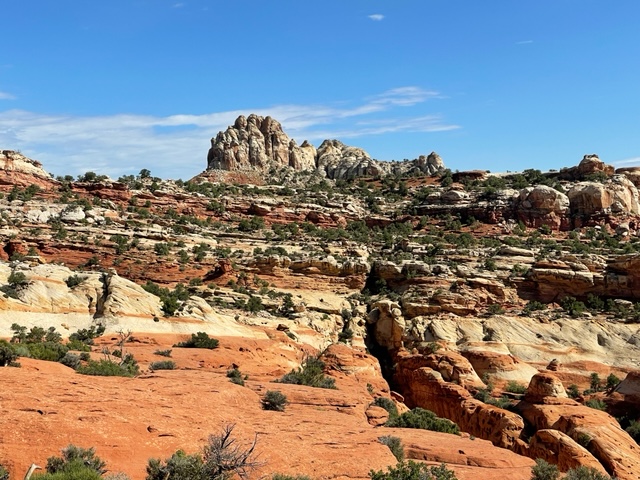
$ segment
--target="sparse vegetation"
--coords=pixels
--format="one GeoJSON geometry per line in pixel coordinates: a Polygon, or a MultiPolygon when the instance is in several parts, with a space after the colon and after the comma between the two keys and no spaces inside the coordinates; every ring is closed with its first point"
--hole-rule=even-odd
{"type": "Polygon", "coordinates": [[[278,382],[283,383],[303,385],[319,388],[335,389],[335,379],[329,377],[324,374],[325,363],[317,356],[308,356],[303,362],[300,368],[293,370],[281,378],[278,382]]]}
{"type": "Polygon", "coordinates": [[[406,462],[400,462],[395,466],[388,467],[387,471],[371,471],[369,474],[371,480],[458,480],[454,472],[445,467],[445,463],[438,466],[428,466],[423,463],[418,463],[410,460],[406,462]]]}
{"type": "Polygon", "coordinates": [[[412,428],[428,430],[458,435],[460,432],[459,427],[453,422],[447,419],[441,418],[431,411],[416,407],[410,411],[406,412],[394,419],[390,419],[385,425],[389,427],[406,428],[412,428]]]}
{"type": "Polygon", "coordinates": [[[263,397],[261,402],[262,402],[263,409],[283,412],[285,409],[288,402],[286,396],[282,392],[275,390],[268,390],[263,397]]]}
{"type": "Polygon", "coordinates": [[[176,364],[174,361],[168,360],[163,360],[165,361],[160,361],[152,362],[149,366],[149,367],[152,371],[159,370],[172,370],[176,369],[176,364]]]}
{"type": "Polygon", "coordinates": [[[395,457],[398,462],[402,462],[404,459],[404,448],[401,440],[399,437],[391,436],[381,436],[378,440],[389,448],[391,452],[395,457]]]}
{"type": "Polygon", "coordinates": [[[180,348],[194,348],[209,349],[211,350],[217,348],[219,344],[218,340],[209,336],[209,335],[204,332],[197,332],[196,334],[192,334],[190,339],[178,343],[172,346],[180,348]]]}

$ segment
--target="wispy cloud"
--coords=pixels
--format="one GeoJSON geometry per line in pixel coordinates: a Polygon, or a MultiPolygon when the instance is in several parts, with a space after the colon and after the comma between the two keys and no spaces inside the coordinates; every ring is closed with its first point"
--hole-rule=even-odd
{"type": "Polygon", "coordinates": [[[264,116],[269,115],[281,122],[286,132],[300,143],[304,139],[315,141],[330,138],[348,138],[404,132],[438,132],[456,129],[460,126],[448,123],[439,115],[425,115],[421,105],[432,98],[442,98],[440,93],[416,87],[401,87],[359,101],[340,104],[280,105],[271,107],[208,113],[200,115],[182,114],[158,116],[123,114],[104,116],[49,115],[19,110],[0,111],[0,147],[17,149],[44,163],[45,168],[57,174],[76,174],[91,170],[117,177],[121,175],[138,173],[142,168],[149,168],[153,174],[167,178],[189,178],[205,169],[210,138],[233,123],[238,116],[253,113],[264,116]]]}
{"type": "Polygon", "coordinates": [[[178,3],[173,4],[173,8],[181,8],[185,6],[185,3],[180,2],[178,3]]]}
{"type": "Polygon", "coordinates": [[[384,15],[380,14],[370,14],[372,15],[368,15],[368,18],[374,21],[382,21],[385,17],[384,15]]]}
{"type": "Polygon", "coordinates": [[[617,161],[612,162],[614,166],[621,168],[622,167],[640,166],[640,156],[636,157],[634,157],[617,161]]]}
{"type": "Polygon", "coordinates": [[[13,95],[7,92],[0,91],[0,100],[12,100],[16,99],[15,95],[13,95]]]}
{"type": "Polygon", "coordinates": [[[534,43],[533,40],[524,40],[516,42],[516,45],[521,45],[530,44],[534,43]]]}

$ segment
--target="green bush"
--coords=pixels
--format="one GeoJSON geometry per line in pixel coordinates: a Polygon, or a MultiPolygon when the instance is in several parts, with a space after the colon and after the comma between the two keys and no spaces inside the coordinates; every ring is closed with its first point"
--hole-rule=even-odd
{"type": "Polygon", "coordinates": [[[592,468],[584,466],[579,467],[574,469],[569,470],[563,480],[615,480],[608,475],[603,474],[592,468]]]}
{"type": "Polygon", "coordinates": [[[238,368],[235,367],[229,370],[228,370],[226,375],[230,380],[231,382],[239,385],[244,386],[245,384],[244,382],[247,377],[244,376],[238,368]]]}
{"type": "Polygon", "coordinates": [[[65,281],[66,285],[70,288],[74,288],[74,287],[79,285],[86,281],[88,277],[86,276],[73,275],[68,277],[65,281]]]}
{"type": "Polygon", "coordinates": [[[9,480],[9,473],[7,469],[2,465],[0,463],[0,480],[9,480]]]}
{"type": "Polygon", "coordinates": [[[80,367],[81,363],[81,360],[79,356],[75,354],[68,352],[60,359],[60,363],[73,369],[76,370],[80,367]]]}
{"type": "Polygon", "coordinates": [[[173,345],[174,347],[187,348],[192,348],[213,349],[218,348],[219,342],[217,339],[209,337],[205,332],[197,332],[196,334],[192,334],[190,339],[173,345]]]}
{"type": "Polygon", "coordinates": [[[311,477],[304,475],[288,475],[277,473],[272,475],[271,480],[312,480],[311,477]]]}
{"type": "Polygon", "coordinates": [[[418,407],[406,412],[394,419],[387,422],[386,426],[390,427],[423,429],[433,431],[455,434],[460,434],[459,427],[453,422],[447,419],[441,418],[431,411],[418,407]]]}
{"type": "Polygon", "coordinates": [[[59,343],[49,342],[44,342],[40,343],[27,343],[23,345],[29,350],[31,358],[48,361],[60,361],[68,352],[68,347],[59,343]]]}
{"type": "Polygon", "coordinates": [[[569,397],[574,399],[580,396],[579,388],[576,384],[573,384],[569,385],[566,391],[569,397]]]}
{"type": "Polygon", "coordinates": [[[105,325],[100,325],[96,326],[95,325],[87,329],[80,329],[76,332],[72,333],[69,337],[69,342],[79,342],[83,343],[87,345],[92,345],[94,344],[93,340],[99,337],[104,334],[105,330],[105,325]]]}
{"type": "Polygon", "coordinates": [[[166,361],[160,361],[152,362],[150,365],[150,369],[155,371],[156,370],[172,370],[176,369],[176,364],[174,361],[168,360],[164,360],[166,361]]]}
{"type": "Polygon", "coordinates": [[[114,376],[133,377],[139,373],[139,367],[132,355],[128,354],[119,362],[115,362],[109,359],[102,359],[98,361],[93,360],[89,360],[86,365],[81,365],[77,370],[78,373],[96,376],[114,376]]]}
{"type": "Polygon", "coordinates": [[[406,462],[399,462],[395,467],[389,466],[387,472],[381,471],[370,471],[369,476],[371,480],[458,480],[454,472],[446,468],[444,463],[439,466],[428,466],[423,463],[418,463],[411,461],[406,462]]]}
{"type": "Polygon", "coordinates": [[[582,315],[586,309],[586,307],[584,303],[571,296],[564,297],[559,303],[561,307],[572,317],[576,318],[582,316],[582,315]]]}
{"type": "Polygon", "coordinates": [[[377,397],[371,404],[380,407],[386,410],[389,414],[389,420],[397,418],[399,414],[395,402],[391,399],[384,397],[377,397]]]}
{"type": "Polygon", "coordinates": [[[533,300],[535,301],[529,301],[525,307],[523,311],[524,314],[528,315],[532,313],[534,311],[540,311],[545,310],[547,309],[547,305],[538,301],[533,300]]]}
{"type": "Polygon", "coordinates": [[[505,388],[505,391],[508,392],[518,394],[522,394],[526,393],[527,389],[527,387],[513,380],[508,382],[505,388]]]}
{"type": "Polygon", "coordinates": [[[172,350],[171,349],[167,349],[165,350],[157,350],[153,353],[164,357],[171,357],[172,350]]]}
{"type": "Polygon", "coordinates": [[[381,436],[378,440],[389,448],[391,452],[395,457],[398,462],[402,462],[404,459],[404,448],[401,440],[399,437],[391,436],[381,436]]]}
{"type": "Polygon", "coordinates": [[[585,402],[585,405],[591,408],[599,410],[606,411],[607,406],[605,402],[603,400],[597,399],[590,399],[585,402]]]}
{"type": "Polygon", "coordinates": [[[269,390],[265,394],[261,401],[263,409],[283,412],[285,409],[288,402],[286,396],[282,392],[275,390],[276,391],[269,390]]]}
{"type": "Polygon", "coordinates": [[[631,421],[629,426],[626,428],[626,432],[636,441],[636,443],[640,444],[640,421],[631,421]]]}
{"type": "Polygon", "coordinates": [[[542,459],[536,459],[536,465],[532,467],[532,473],[531,480],[558,480],[560,473],[559,469],[556,465],[550,464],[546,461],[542,459]]]}
{"type": "Polygon", "coordinates": [[[4,340],[0,340],[0,367],[8,366],[15,362],[19,358],[15,350],[13,345],[4,340]]]}
{"type": "Polygon", "coordinates": [[[98,478],[106,472],[106,463],[96,456],[94,448],[87,449],[70,444],[70,445],[63,449],[61,457],[51,457],[47,459],[46,470],[48,474],[67,473],[71,469],[75,470],[80,466],[85,468],[97,474],[98,478]]]}
{"type": "Polygon", "coordinates": [[[204,464],[200,454],[187,455],[183,450],[178,450],[169,458],[164,461],[157,459],[150,459],[146,468],[147,475],[145,480],[165,480],[169,478],[176,480],[207,480],[204,469],[204,464]]]}
{"type": "Polygon", "coordinates": [[[336,389],[335,383],[335,379],[328,377],[324,374],[325,363],[317,356],[310,356],[305,359],[300,368],[293,370],[281,378],[278,382],[282,383],[302,385],[319,388],[336,389]]]}

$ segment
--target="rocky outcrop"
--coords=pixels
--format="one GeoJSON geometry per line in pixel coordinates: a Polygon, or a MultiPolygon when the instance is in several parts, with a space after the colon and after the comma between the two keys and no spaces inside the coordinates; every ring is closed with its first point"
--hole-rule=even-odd
{"type": "Polygon", "coordinates": [[[236,119],[235,123],[212,139],[207,159],[207,171],[223,170],[232,172],[267,173],[273,168],[289,167],[296,171],[316,171],[322,175],[335,180],[347,180],[365,176],[374,177],[393,173],[399,175],[421,173],[432,175],[444,169],[444,163],[438,154],[434,152],[428,155],[422,155],[412,161],[394,162],[385,162],[372,159],[368,153],[360,148],[346,145],[338,140],[325,140],[318,149],[306,141],[299,145],[284,132],[280,123],[271,117],[264,117],[252,114],[247,117],[241,115],[236,119]]]}
{"type": "Polygon", "coordinates": [[[637,478],[637,473],[640,469],[640,448],[630,436],[623,430],[615,419],[605,412],[587,407],[566,397],[566,393],[559,379],[549,372],[543,372],[533,377],[524,400],[518,404],[518,410],[526,420],[538,430],[552,429],[563,433],[582,445],[596,458],[606,471],[620,479],[632,480],[637,478]]]}
{"type": "Polygon", "coordinates": [[[376,343],[389,349],[401,348],[406,324],[399,305],[387,299],[376,302],[371,305],[371,310],[368,315],[367,322],[371,325],[376,343]]]}
{"type": "Polygon", "coordinates": [[[396,371],[394,377],[398,384],[403,386],[402,393],[405,397],[405,402],[408,406],[425,408],[434,412],[439,416],[449,419],[458,424],[461,430],[481,438],[489,440],[495,445],[503,448],[516,449],[522,442],[519,438],[524,426],[522,418],[518,415],[474,399],[468,391],[461,386],[443,381],[441,374],[428,367],[416,367],[416,361],[422,362],[419,356],[406,354],[397,356],[396,371]]]}
{"type": "Polygon", "coordinates": [[[526,226],[534,227],[538,227],[542,225],[548,225],[555,229],[559,229],[566,220],[570,204],[569,198],[564,194],[551,187],[544,185],[538,185],[534,187],[527,187],[521,191],[516,201],[515,208],[518,219],[524,222],[526,226]]]}
{"type": "Polygon", "coordinates": [[[27,187],[31,185],[35,185],[45,189],[54,187],[57,183],[48,172],[43,169],[41,163],[25,156],[21,152],[10,150],[0,150],[0,185],[6,185],[22,187],[27,187]]]}
{"type": "Polygon", "coordinates": [[[540,458],[552,464],[557,465],[560,470],[564,472],[568,470],[584,466],[594,469],[602,473],[607,473],[598,460],[586,449],[569,436],[564,433],[557,430],[547,429],[537,430],[530,440],[527,454],[532,458],[536,459],[540,458]]]}
{"type": "Polygon", "coordinates": [[[640,211],[640,206],[638,202],[638,191],[634,184],[624,176],[616,175],[609,181],[605,183],[591,182],[582,182],[577,184],[570,189],[567,194],[570,202],[570,207],[571,213],[575,216],[584,216],[588,217],[598,214],[603,214],[611,213],[615,214],[624,213],[638,214],[640,211]]]}
{"type": "Polygon", "coordinates": [[[300,147],[284,133],[279,122],[270,117],[263,117],[253,114],[248,117],[240,116],[236,119],[235,123],[224,132],[220,132],[211,142],[211,148],[208,154],[208,169],[234,170],[255,170],[266,172],[273,167],[290,166],[299,170],[309,170],[315,168],[315,149],[305,141],[300,147]]]}
{"type": "Polygon", "coordinates": [[[613,166],[606,164],[595,154],[588,154],[583,156],[583,158],[577,166],[562,169],[558,175],[560,179],[572,181],[579,181],[587,179],[591,176],[596,176],[609,177],[613,175],[615,170],[613,166]]]}
{"type": "Polygon", "coordinates": [[[579,261],[575,257],[563,258],[552,261],[541,261],[534,264],[522,286],[535,292],[535,296],[544,302],[548,302],[568,296],[580,298],[585,298],[589,293],[603,297],[633,299],[640,298],[640,255],[636,254],[619,256],[605,265],[600,265],[579,261]]]}

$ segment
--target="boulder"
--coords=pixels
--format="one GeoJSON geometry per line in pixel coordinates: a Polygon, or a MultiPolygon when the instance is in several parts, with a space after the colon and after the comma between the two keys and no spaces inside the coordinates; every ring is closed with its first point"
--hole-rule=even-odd
{"type": "Polygon", "coordinates": [[[570,202],[568,196],[551,187],[544,185],[538,185],[534,187],[528,187],[520,191],[520,193],[516,201],[515,207],[517,218],[525,223],[528,227],[538,227],[542,225],[548,225],[556,229],[560,227],[569,212],[570,202]]]}
{"type": "Polygon", "coordinates": [[[573,186],[567,193],[570,203],[570,210],[573,215],[586,216],[591,216],[595,214],[612,213],[638,214],[640,211],[640,206],[638,202],[638,191],[634,184],[628,179],[621,175],[616,175],[609,181],[605,183],[589,182],[581,182],[573,186]]]}

